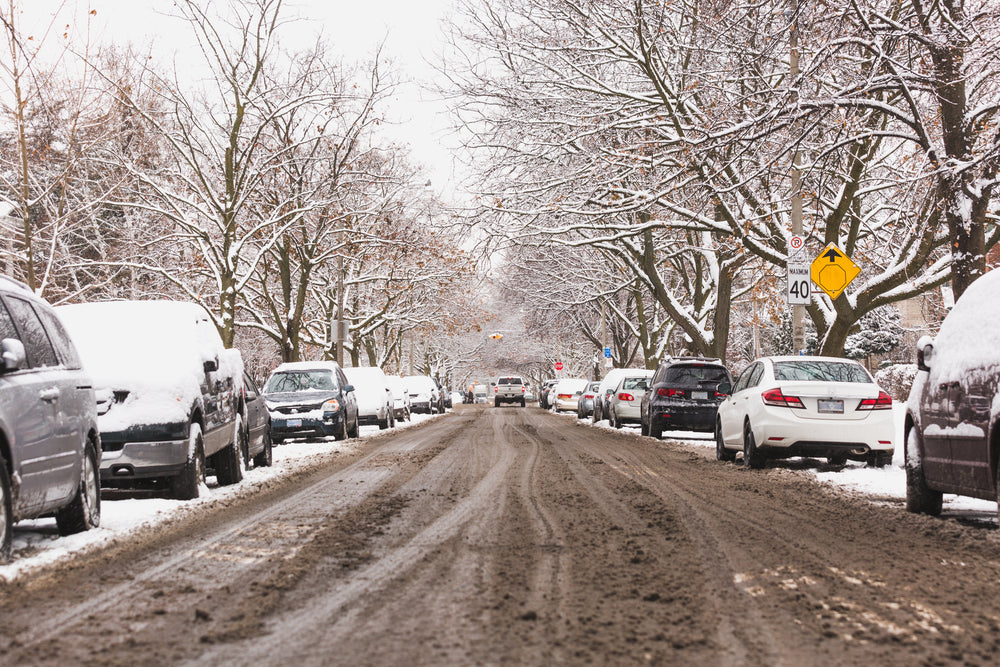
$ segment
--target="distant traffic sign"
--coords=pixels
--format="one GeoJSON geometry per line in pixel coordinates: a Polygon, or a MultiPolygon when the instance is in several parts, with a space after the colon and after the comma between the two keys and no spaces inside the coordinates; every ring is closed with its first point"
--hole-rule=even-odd
{"type": "Polygon", "coordinates": [[[605,347],[604,350],[604,357],[607,358],[611,358],[611,348],[609,347],[605,347]]]}
{"type": "Polygon", "coordinates": [[[556,371],[561,371],[564,367],[563,363],[561,362],[557,362],[553,365],[556,371]]]}
{"type": "Polygon", "coordinates": [[[832,299],[836,299],[862,270],[834,244],[830,243],[812,263],[810,267],[811,280],[826,293],[832,299]]]}

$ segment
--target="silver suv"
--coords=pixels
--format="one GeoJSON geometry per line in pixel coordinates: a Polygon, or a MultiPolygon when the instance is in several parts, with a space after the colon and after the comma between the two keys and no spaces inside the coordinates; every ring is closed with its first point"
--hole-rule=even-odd
{"type": "Polygon", "coordinates": [[[51,308],[21,283],[0,276],[0,562],[9,558],[12,541],[12,526],[16,521],[54,514],[59,532],[64,535],[80,532],[97,526],[100,520],[100,485],[98,469],[101,452],[93,385],[83,370],[76,350],[64,327],[51,308]]]}

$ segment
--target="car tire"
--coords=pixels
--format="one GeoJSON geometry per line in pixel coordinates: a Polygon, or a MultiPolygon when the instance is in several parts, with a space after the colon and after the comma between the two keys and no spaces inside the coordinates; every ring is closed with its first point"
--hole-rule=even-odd
{"type": "Polygon", "coordinates": [[[500,407],[500,401],[498,398],[494,400],[494,407],[496,408],[500,407]]]}
{"type": "Polygon", "coordinates": [[[617,429],[622,429],[622,423],[617,416],[616,412],[612,412],[610,416],[612,426],[617,429]]]}
{"type": "Polygon", "coordinates": [[[649,423],[645,420],[644,420],[640,414],[640,435],[648,437],[650,432],[649,423]]]}
{"type": "Polygon", "coordinates": [[[205,481],[205,467],[203,434],[199,424],[195,423],[189,427],[188,454],[184,467],[180,473],[171,480],[170,489],[172,497],[178,500],[191,500],[199,497],[200,487],[205,481]]]}
{"type": "Polygon", "coordinates": [[[243,460],[240,443],[242,431],[242,419],[238,414],[234,424],[234,441],[212,456],[217,481],[220,486],[226,486],[238,483],[243,480],[243,460]]]}
{"type": "Polygon", "coordinates": [[[866,458],[866,464],[868,467],[881,468],[885,468],[891,464],[892,456],[892,452],[882,451],[871,451],[866,458]]]}
{"type": "Polygon", "coordinates": [[[272,446],[277,446],[283,444],[284,440],[282,437],[276,437],[272,436],[270,439],[272,446]]]}
{"type": "Polygon", "coordinates": [[[827,461],[830,466],[841,467],[845,466],[848,460],[847,455],[837,454],[838,455],[828,456],[827,461]]]}
{"type": "Polygon", "coordinates": [[[662,425],[656,420],[652,414],[650,414],[649,421],[649,426],[648,428],[650,437],[658,440],[662,439],[663,429],[662,425]]]}
{"type": "Polygon", "coordinates": [[[271,467],[273,463],[273,447],[269,427],[265,432],[263,438],[264,445],[263,450],[254,457],[253,461],[254,467],[271,467]]]}
{"type": "MultiPolygon", "coordinates": [[[[340,421],[340,425],[334,433],[334,437],[336,441],[342,441],[348,439],[350,436],[349,429],[347,423],[346,414],[340,421]]],[[[379,428],[382,428],[380,421],[379,428]]]]}
{"type": "Polygon", "coordinates": [[[347,434],[347,438],[358,438],[359,436],[360,425],[357,417],[356,416],[354,423],[353,429],[348,429],[347,434]]]}
{"type": "Polygon", "coordinates": [[[592,422],[595,424],[602,420],[599,419],[598,405],[595,401],[594,409],[592,415],[592,422]]]}
{"type": "Polygon", "coordinates": [[[921,464],[922,456],[922,448],[916,426],[912,426],[906,436],[905,462],[906,484],[906,511],[913,513],[921,513],[936,516],[941,513],[943,501],[943,493],[929,488],[926,481],[921,464]]]}
{"type": "Polygon", "coordinates": [[[523,408],[526,407],[526,401],[523,397],[520,402],[520,406],[523,408]]]}
{"type": "MultiPolygon", "coordinates": [[[[388,415],[383,419],[378,420],[378,426],[379,430],[385,430],[389,428],[389,419],[388,415]]],[[[346,438],[346,430],[345,432],[345,440],[346,438]]],[[[345,427],[346,429],[346,422],[345,427]]]]}
{"type": "Polygon", "coordinates": [[[56,512],[56,520],[59,534],[64,536],[79,533],[99,526],[101,509],[100,504],[100,468],[95,443],[88,440],[85,449],[80,484],[71,502],[56,512]]]}
{"type": "Polygon", "coordinates": [[[716,460],[724,462],[734,462],[736,458],[736,452],[730,450],[725,447],[721,431],[721,423],[718,422],[715,429],[716,449],[716,460]]]}
{"type": "Polygon", "coordinates": [[[744,434],[743,439],[744,443],[743,454],[743,466],[748,469],[759,469],[763,467],[767,458],[761,454],[757,448],[754,434],[748,421],[744,427],[744,434]]]}
{"type": "Polygon", "coordinates": [[[0,564],[8,561],[11,554],[13,521],[11,491],[11,484],[5,460],[0,456],[0,564]]]}

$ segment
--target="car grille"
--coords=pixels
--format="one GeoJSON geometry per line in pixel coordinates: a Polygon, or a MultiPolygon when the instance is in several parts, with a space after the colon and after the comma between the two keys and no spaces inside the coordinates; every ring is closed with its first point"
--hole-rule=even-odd
{"type": "Polygon", "coordinates": [[[320,408],[322,404],[315,404],[313,405],[281,406],[273,411],[287,415],[293,415],[311,412],[320,408]]]}

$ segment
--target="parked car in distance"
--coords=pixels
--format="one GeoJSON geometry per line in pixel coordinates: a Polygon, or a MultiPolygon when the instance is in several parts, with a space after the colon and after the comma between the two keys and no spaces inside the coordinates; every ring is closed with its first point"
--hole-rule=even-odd
{"type": "Polygon", "coordinates": [[[239,401],[244,382],[241,352],[225,348],[213,321],[203,307],[194,303],[164,300],[142,301],[112,301],[61,306],[58,311],[78,346],[85,369],[93,377],[102,445],[101,485],[113,488],[166,489],[177,499],[197,498],[208,467],[213,470],[220,486],[241,482],[243,469],[238,439],[243,427],[239,401]]]}
{"type": "Polygon", "coordinates": [[[381,431],[395,426],[395,414],[393,408],[393,398],[384,373],[380,367],[346,367],[342,369],[348,381],[354,388],[354,394],[358,409],[358,420],[360,424],[377,425],[381,431]]]}
{"type": "Polygon", "coordinates": [[[539,389],[538,404],[543,409],[548,409],[552,407],[552,403],[550,395],[551,390],[559,380],[555,379],[550,379],[542,382],[539,389]]]}
{"type": "Polygon", "coordinates": [[[262,394],[254,381],[248,373],[244,372],[244,383],[240,409],[242,416],[241,451],[245,467],[249,467],[251,460],[255,467],[269,467],[273,463],[271,432],[271,418],[262,394]]]}
{"type": "Polygon", "coordinates": [[[349,383],[338,363],[331,361],[285,362],[273,370],[263,389],[263,393],[272,421],[272,441],[278,445],[288,438],[312,438],[334,436],[338,441],[359,436],[358,408],[353,386],[349,383]]]}
{"type": "Polygon", "coordinates": [[[592,415],[593,411],[595,397],[600,384],[598,381],[589,382],[580,399],[578,402],[577,415],[580,420],[592,415]]]}
{"type": "Polygon", "coordinates": [[[408,391],[402,378],[397,375],[390,375],[386,377],[387,383],[393,399],[393,410],[394,416],[397,421],[401,420],[406,421],[410,421],[410,399],[408,391]]]}
{"type": "Polygon", "coordinates": [[[943,492],[997,501],[1000,484],[1000,402],[998,395],[1000,378],[1000,272],[995,269],[972,282],[946,317],[936,338],[923,337],[917,344],[917,372],[907,402],[904,423],[904,440],[907,510],[934,515],[941,513],[943,492]]]}
{"type": "Polygon", "coordinates": [[[601,381],[596,395],[594,399],[594,407],[592,415],[594,424],[608,418],[608,403],[611,395],[624,376],[631,369],[623,368],[613,368],[607,372],[605,376],[601,381]]]}
{"type": "Polygon", "coordinates": [[[524,407],[526,402],[525,396],[527,389],[525,384],[520,376],[499,376],[494,384],[494,407],[498,407],[502,404],[507,403],[514,403],[524,407]]]}
{"type": "Polygon", "coordinates": [[[649,388],[640,405],[642,434],[659,439],[664,430],[679,430],[711,433],[715,431],[717,408],[732,386],[732,378],[727,368],[720,360],[691,357],[666,358],[660,362],[651,380],[649,388]]]}
{"type": "Polygon", "coordinates": [[[479,404],[486,404],[489,397],[487,385],[477,384],[473,386],[474,403],[479,404]]]}
{"type": "Polygon", "coordinates": [[[609,401],[608,415],[609,425],[619,429],[626,423],[641,424],[640,408],[641,402],[647,391],[653,371],[632,369],[629,373],[625,374],[611,395],[609,401]]]}
{"type": "Polygon", "coordinates": [[[2,276],[0,280],[0,458],[0,563],[8,560],[11,554],[13,525],[19,521],[54,514],[59,534],[67,535],[98,527],[100,521],[100,485],[99,468],[101,451],[95,395],[92,382],[65,327],[49,305],[21,283],[2,276]]]}
{"type": "Polygon", "coordinates": [[[432,414],[436,412],[440,412],[439,407],[437,386],[432,377],[424,375],[412,375],[403,378],[409,392],[412,412],[432,414]]]}
{"type": "Polygon", "coordinates": [[[581,396],[588,383],[587,379],[577,378],[566,378],[558,381],[550,391],[550,402],[554,411],[576,411],[581,396]]]}
{"type": "MultiPolygon", "coordinates": [[[[863,366],[856,361],[831,357],[786,356],[760,358],[743,371],[730,393],[718,407],[716,426],[716,452],[718,460],[733,461],[742,450],[745,468],[761,468],[768,458],[785,458],[793,456],[824,456],[833,464],[842,464],[849,459],[865,461],[871,466],[882,467],[891,462],[894,449],[893,436],[892,398],[877,385],[863,366]]],[[[720,386],[718,392],[726,393],[726,387],[720,386]]]]}

